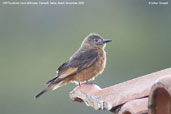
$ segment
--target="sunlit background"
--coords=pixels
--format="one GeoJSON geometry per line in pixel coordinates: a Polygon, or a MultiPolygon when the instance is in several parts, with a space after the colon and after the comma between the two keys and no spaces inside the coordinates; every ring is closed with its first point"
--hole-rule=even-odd
{"type": "Polygon", "coordinates": [[[45,87],[45,82],[55,76],[56,68],[70,57],[79,47],[85,36],[92,32],[98,33],[107,39],[111,39],[114,41],[106,46],[107,58],[107,65],[102,75],[100,75],[94,82],[103,88],[137,77],[157,71],[170,67],[171,63],[171,9],[170,5],[149,5],[147,0],[84,0],[80,0],[86,3],[83,5],[31,5],[4,5],[0,4],[0,114],[83,114],[111,114],[107,111],[96,111],[82,103],[78,103],[72,102],[69,98],[69,92],[77,85],[73,84],[69,84],[58,89],[58,90],[49,92],[36,101],[34,97],[39,91],[45,87]]]}

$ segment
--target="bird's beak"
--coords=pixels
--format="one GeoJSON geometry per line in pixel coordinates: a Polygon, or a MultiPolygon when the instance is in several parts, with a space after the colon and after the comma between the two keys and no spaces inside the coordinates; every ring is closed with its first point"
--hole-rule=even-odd
{"type": "Polygon", "coordinates": [[[113,41],[111,40],[106,40],[108,39],[105,40],[104,38],[103,43],[107,43],[113,41]]]}

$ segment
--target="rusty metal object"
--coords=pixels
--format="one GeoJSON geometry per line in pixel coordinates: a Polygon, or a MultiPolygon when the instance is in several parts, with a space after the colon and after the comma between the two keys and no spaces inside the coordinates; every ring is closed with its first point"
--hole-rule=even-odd
{"type": "Polygon", "coordinates": [[[151,90],[151,94],[150,92],[148,107],[149,105],[149,114],[171,114],[171,75],[167,75],[167,76],[162,77],[157,80],[156,81],[151,90]]]}
{"type": "MultiPolygon", "coordinates": [[[[77,87],[71,92],[70,93],[70,97],[73,101],[84,102],[88,105],[86,106],[90,106],[97,110],[109,110],[113,112],[116,112],[116,110],[118,110],[117,113],[118,112],[127,108],[127,106],[130,106],[126,103],[132,102],[135,103],[137,102],[133,100],[137,99],[142,100],[141,98],[150,96],[149,95],[151,90],[152,85],[161,82],[157,79],[161,79],[167,75],[171,75],[171,68],[170,68],[163,70],[150,74],[133,79],[113,86],[102,89],[98,86],[93,84],[87,84],[77,87]]],[[[147,105],[145,109],[140,110],[137,104],[135,110],[135,112],[137,111],[138,113],[138,110],[147,112],[147,105]]],[[[145,101],[142,101],[144,106],[145,107],[145,101]]],[[[160,114],[158,113],[150,113],[153,114],[160,114]]],[[[170,81],[169,85],[171,83],[170,81]]],[[[159,113],[162,114],[164,113],[159,113]]]]}
{"type": "Polygon", "coordinates": [[[147,98],[136,99],[128,102],[123,105],[119,112],[119,114],[146,114],[148,111],[147,105],[148,103],[148,98],[146,97],[147,98]]]}

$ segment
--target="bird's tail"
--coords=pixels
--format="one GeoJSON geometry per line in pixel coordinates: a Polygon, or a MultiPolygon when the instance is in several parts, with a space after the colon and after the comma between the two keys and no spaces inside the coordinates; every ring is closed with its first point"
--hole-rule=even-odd
{"type": "Polygon", "coordinates": [[[42,95],[49,90],[48,87],[44,89],[39,93],[35,96],[36,99],[40,97],[42,95]]]}
{"type": "Polygon", "coordinates": [[[42,95],[49,90],[54,90],[62,86],[63,84],[64,86],[64,82],[61,80],[59,80],[54,83],[50,83],[47,88],[44,89],[39,93],[35,96],[36,99],[40,97],[42,95]]]}

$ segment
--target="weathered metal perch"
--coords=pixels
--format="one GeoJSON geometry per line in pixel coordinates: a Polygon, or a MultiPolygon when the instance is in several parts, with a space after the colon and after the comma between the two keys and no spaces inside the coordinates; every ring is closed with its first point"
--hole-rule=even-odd
{"type": "Polygon", "coordinates": [[[171,75],[170,75],[163,77],[159,78],[153,86],[150,93],[149,99],[149,103],[148,103],[150,106],[149,110],[149,114],[171,114],[171,75]]]}
{"type": "MultiPolygon", "coordinates": [[[[153,107],[153,104],[157,103],[157,99],[160,97],[156,97],[156,90],[153,88],[162,88],[169,93],[167,94],[171,96],[171,68],[169,68],[167,69],[150,74],[133,79],[113,86],[102,89],[98,86],[93,84],[85,84],[75,88],[74,90],[70,92],[70,98],[74,101],[81,102],[85,102],[87,105],[92,107],[97,110],[109,110],[116,113],[123,114],[127,114],[127,112],[129,112],[128,114],[143,114],[148,112],[147,103],[150,107],[150,104],[148,104],[148,96],[150,95],[150,100],[152,104],[152,107],[153,107]],[[159,80],[164,80],[165,79],[165,81],[161,81],[159,80]]],[[[171,110],[171,105],[170,106],[171,101],[167,102],[165,102],[170,108],[162,108],[167,110],[171,110]]],[[[149,113],[152,114],[161,114],[159,113],[153,113],[152,109],[154,108],[149,108],[149,113]]],[[[160,93],[165,94],[164,92],[161,92],[162,90],[160,91],[160,93]]],[[[164,114],[171,114],[171,113],[161,113],[164,114]]],[[[171,97],[166,97],[171,100],[171,97]]],[[[165,97],[165,96],[166,95],[162,96],[165,97]]]]}

